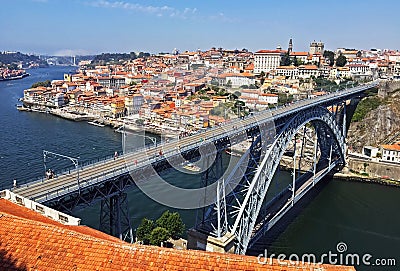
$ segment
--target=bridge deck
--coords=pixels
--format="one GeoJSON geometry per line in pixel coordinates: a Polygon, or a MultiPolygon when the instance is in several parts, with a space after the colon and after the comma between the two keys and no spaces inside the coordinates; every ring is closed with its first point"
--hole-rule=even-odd
{"type": "Polygon", "coordinates": [[[133,164],[138,170],[155,162],[160,158],[155,157],[162,148],[163,157],[166,158],[178,155],[182,152],[197,148],[202,144],[209,144],[217,141],[220,139],[233,136],[235,134],[244,132],[248,129],[269,121],[273,121],[280,118],[317,105],[322,105],[334,100],[344,100],[353,95],[361,93],[367,89],[374,87],[377,83],[373,83],[333,93],[310,99],[301,100],[289,105],[259,112],[243,119],[236,119],[222,126],[216,127],[181,139],[163,143],[162,145],[148,149],[144,149],[122,155],[115,160],[111,159],[107,161],[96,163],[79,169],[79,186],[76,171],[48,180],[37,181],[25,184],[20,187],[13,189],[13,192],[25,197],[33,199],[39,202],[45,202],[49,200],[78,190],[79,187],[83,188],[95,185],[116,176],[128,173],[127,160],[131,170],[133,164]],[[137,160],[137,165],[133,162],[137,160]]]}

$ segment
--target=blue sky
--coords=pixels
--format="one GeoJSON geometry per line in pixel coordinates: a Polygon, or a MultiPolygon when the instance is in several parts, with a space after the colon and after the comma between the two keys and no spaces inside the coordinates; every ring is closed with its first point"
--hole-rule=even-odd
{"type": "Polygon", "coordinates": [[[181,51],[198,49],[205,50],[215,46],[231,49],[239,49],[246,48],[253,51],[274,48],[279,44],[286,48],[290,37],[294,42],[294,51],[307,50],[309,43],[314,40],[325,42],[325,47],[332,50],[341,47],[364,49],[375,48],[383,48],[400,49],[400,17],[398,13],[400,9],[400,0],[307,0],[287,1],[251,0],[246,1],[226,0],[203,0],[199,1],[181,0],[44,0],[0,0],[0,50],[14,50],[30,53],[53,54],[92,54],[104,52],[116,52],[147,51],[152,53],[171,52],[175,47],[181,51]]]}

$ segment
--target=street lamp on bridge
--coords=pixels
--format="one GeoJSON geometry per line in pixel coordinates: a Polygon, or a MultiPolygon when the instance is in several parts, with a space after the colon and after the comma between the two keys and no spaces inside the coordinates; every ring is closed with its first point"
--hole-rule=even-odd
{"type": "Polygon", "coordinates": [[[49,151],[43,150],[43,155],[45,172],[47,172],[46,163],[46,158],[49,156],[56,156],[70,160],[74,165],[76,170],[77,170],[77,183],[79,191],[80,189],[79,170],[79,157],[77,158],[72,157],[64,155],[49,151]]]}
{"type": "MultiPolygon", "coordinates": [[[[127,131],[125,129],[125,122],[122,126],[115,131],[117,131],[122,133],[123,139],[123,150],[125,154],[126,146],[126,137],[127,131]]],[[[155,149],[157,146],[157,139],[154,137],[137,133],[132,133],[133,135],[138,136],[139,136],[150,139],[152,142],[155,149]]]]}

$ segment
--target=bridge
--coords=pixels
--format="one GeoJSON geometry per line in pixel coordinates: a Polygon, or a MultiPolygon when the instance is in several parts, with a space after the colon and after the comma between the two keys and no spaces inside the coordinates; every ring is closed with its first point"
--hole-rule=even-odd
{"type": "MultiPolygon", "coordinates": [[[[145,186],[152,177],[172,168],[179,169],[188,161],[193,161],[200,166],[203,189],[188,194],[192,200],[187,202],[185,208],[200,209],[195,228],[188,232],[188,248],[202,249],[218,251],[226,251],[242,254],[273,227],[297,202],[325,176],[338,170],[345,165],[346,146],[345,139],[349,122],[357,104],[367,90],[377,86],[374,82],[311,98],[297,101],[291,104],[255,113],[243,118],[235,119],[224,125],[212,128],[181,139],[165,140],[157,146],[145,147],[141,149],[130,150],[125,146],[125,153],[117,158],[112,158],[70,171],[51,179],[43,179],[25,184],[13,189],[13,193],[69,214],[74,208],[85,207],[101,200],[100,229],[128,241],[133,241],[132,229],[127,211],[128,205],[125,191],[134,186],[145,186]],[[291,184],[273,196],[268,194],[275,174],[284,155],[293,161],[293,180],[291,184]],[[237,163],[231,163],[228,169],[222,167],[222,154],[226,149],[244,141],[250,142],[250,146],[237,163]]],[[[163,183],[157,183],[162,191],[169,188],[163,183]]],[[[173,206],[169,199],[162,203],[173,206]]]]}

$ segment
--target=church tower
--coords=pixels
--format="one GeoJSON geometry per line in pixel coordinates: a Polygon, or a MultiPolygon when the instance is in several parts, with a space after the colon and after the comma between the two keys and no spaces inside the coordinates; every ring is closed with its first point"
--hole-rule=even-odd
{"type": "Polygon", "coordinates": [[[293,46],[292,37],[289,41],[288,52],[289,55],[292,51],[293,53],[293,46]]]}

